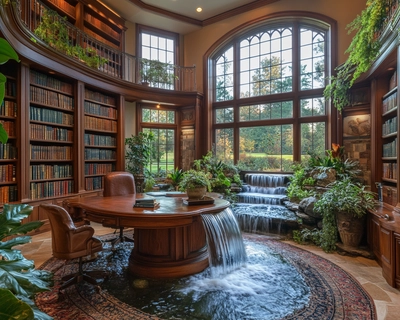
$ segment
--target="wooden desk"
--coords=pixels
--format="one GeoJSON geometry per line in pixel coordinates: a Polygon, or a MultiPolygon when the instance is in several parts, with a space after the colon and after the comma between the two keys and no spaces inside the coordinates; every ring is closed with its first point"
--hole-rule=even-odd
{"type": "Polygon", "coordinates": [[[214,204],[190,206],[183,204],[182,198],[172,197],[156,197],[161,206],[156,209],[140,208],[133,207],[136,199],[144,196],[140,194],[133,194],[126,196],[100,197],[89,197],[71,201],[66,204],[75,210],[79,210],[85,219],[106,225],[114,225],[118,227],[135,227],[134,238],[135,244],[129,260],[129,270],[136,275],[144,277],[163,278],[182,277],[200,272],[208,267],[208,255],[205,232],[200,215],[204,213],[218,213],[231,206],[228,201],[216,198],[214,204]]]}

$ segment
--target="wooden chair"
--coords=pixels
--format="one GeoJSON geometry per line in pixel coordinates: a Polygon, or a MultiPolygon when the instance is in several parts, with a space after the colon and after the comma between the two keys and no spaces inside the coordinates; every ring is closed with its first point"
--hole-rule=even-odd
{"type": "MultiPolygon", "coordinates": [[[[104,178],[104,183],[103,196],[106,197],[118,196],[132,194],[136,193],[135,181],[133,176],[131,173],[122,171],[116,171],[107,173],[104,178]]],[[[109,240],[112,245],[112,249],[114,249],[115,245],[120,242],[133,242],[133,239],[125,236],[123,231],[124,227],[119,227],[119,235],[117,238],[109,240]]],[[[117,229],[117,226],[109,225],[104,226],[117,229]]]]}
{"type": "Polygon", "coordinates": [[[93,237],[94,231],[93,227],[87,225],[83,225],[79,227],[75,226],[68,212],[63,208],[59,206],[51,204],[41,204],[41,206],[46,212],[50,222],[52,237],[52,246],[53,256],[60,259],[72,260],[73,259],[79,258],[79,268],[77,273],[63,277],[64,282],[59,289],[59,291],[79,282],[84,281],[97,285],[97,279],[91,276],[95,275],[104,277],[107,273],[100,271],[83,271],[83,257],[90,256],[98,252],[103,250],[102,243],[99,238],[93,237]]]}

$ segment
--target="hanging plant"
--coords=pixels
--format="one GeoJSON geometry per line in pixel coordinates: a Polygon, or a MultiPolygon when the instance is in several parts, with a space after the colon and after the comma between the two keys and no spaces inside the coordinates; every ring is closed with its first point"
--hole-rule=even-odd
{"type": "Polygon", "coordinates": [[[351,103],[350,98],[349,90],[362,73],[366,72],[371,66],[378,56],[381,48],[381,43],[379,38],[379,34],[385,26],[387,22],[388,15],[391,5],[391,0],[367,0],[367,6],[347,27],[349,33],[356,31],[356,32],[348,48],[345,52],[349,54],[348,58],[343,65],[336,69],[338,75],[330,77],[330,84],[326,86],[324,93],[324,97],[331,100],[333,104],[340,112],[351,103]]]}

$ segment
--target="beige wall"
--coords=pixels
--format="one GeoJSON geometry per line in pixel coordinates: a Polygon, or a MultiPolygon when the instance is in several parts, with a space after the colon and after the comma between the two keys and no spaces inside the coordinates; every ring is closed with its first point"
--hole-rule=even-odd
{"type": "Polygon", "coordinates": [[[232,30],[249,21],[254,20],[273,13],[288,11],[307,11],[319,13],[327,16],[337,21],[338,35],[338,45],[335,49],[338,55],[338,60],[339,64],[343,63],[346,58],[344,53],[350,44],[351,38],[346,27],[365,8],[366,0],[281,0],[264,7],[244,13],[203,28],[200,30],[184,36],[184,65],[189,66],[196,65],[197,85],[197,90],[203,93],[203,56],[210,47],[226,34],[232,30]]]}

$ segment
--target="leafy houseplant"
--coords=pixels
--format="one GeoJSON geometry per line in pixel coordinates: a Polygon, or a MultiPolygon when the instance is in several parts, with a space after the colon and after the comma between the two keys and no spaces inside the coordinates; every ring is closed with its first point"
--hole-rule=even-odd
{"type": "Polygon", "coordinates": [[[186,191],[189,198],[192,198],[190,192],[199,189],[203,190],[198,192],[200,193],[193,196],[193,199],[197,198],[198,199],[203,197],[207,191],[211,192],[211,186],[210,181],[209,174],[203,171],[193,170],[195,169],[191,169],[184,172],[181,180],[179,186],[181,191],[186,191]]]}
{"type": "MultiPolygon", "coordinates": [[[[19,62],[19,58],[17,54],[8,42],[8,41],[3,38],[0,38],[0,65],[5,64],[8,60],[12,59],[18,62],[19,62]]],[[[0,75],[0,105],[2,104],[4,99],[5,93],[5,84],[7,79],[6,78],[1,72],[0,75]]],[[[1,122],[0,125],[0,143],[6,144],[7,140],[8,140],[8,136],[6,131],[3,126],[1,122]]]]}
{"type": "Polygon", "coordinates": [[[77,59],[88,65],[89,67],[97,69],[101,67],[109,61],[98,54],[95,48],[87,46],[86,49],[77,44],[74,45],[69,35],[69,29],[67,25],[66,17],[59,16],[57,12],[49,9],[45,9],[42,15],[42,19],[39,25],[34,31],[37,37],[43,40],[46,44],[60,52],[77,59]]]}
{"type": "Polygon", "coordinates": [[[40,221],[34,221],[22,224],[21,221],[30,215],[32,211],[32,207],[26,204],[10,205],[6,203],[0,216],[0,287],[0,310],[2,310],[0,317],[3,319],[33,319],[33,314],[35,319],[40,319],[47,320],[52,318],[42,312],[37,308],[32,300],[35,294],[39,292],[47,291],[52,279],[52,274],[46,271],[34,269],[34,261],[28,260],[22,255],[20,250],[13,249],[14,246],[26,244],[31,240],[31,236],[17,236],[15,235],[25,234],[40,227],[43,223],[40,221]],[[12,299],[11,292],[18,299],[12,299]]]}
{"type": "MultiPolygon", "coordinates": [[[[323,226],[321,236],[321,246],[326,252],[335,251],[337,239],[337,230],[340,225],[337,220],[339,214],[346,213],[351,217],[360,219],[364,217],[369,209],[373,209],[376,204],[376,201],[373,192],[366,190],[366,186],[356,182],[349,177],[347,177],[342,180],[337,180],[331,184],[326,192],[324,192],[314,206],[314,210],[321,213],[323,218],[323,226]]],[[[341,233],[342,242],[346,242],[345,241],[341,233]]],[[[353,219],[350,225],[356,223],[353,219]]],[[[361,235],[359,233],[359,240],[361,240],[361,235]]]]}
{"type": "Polygon", "coordinates": [[[154,134],[151,132],[139,132],[139,134],[135,136],[133,135],[129,138],[125,138],[126,154],[125,152],[126,165],[126,169],[134,175],[135,179],[136,187],[138,192],[142,192],[144,181],[145,183],[145,168],[149,165],[151,157],[152,149],[152,142],[154,139],[154,134]]]}
{"type": "Polygon", "coordinates": [[[172,186],[176,189],[179,185],[179,184],[183,177],[183,170],[181,169],[176,168],[175,170],[167,174],[167,181],[171,181],[172,186]]]}
{"type": "Polygon", "coordinates": [[[334,106],[341,112],[345,106],[350,105],[350,101],[349,90],[354,83],[361,74],[369,69],[378,56],[381,46],[379,39],[379,33],[384,28],[387,21],[389,11],[393,1],[389,0],[368,0],[365,8],[347,27],[350,32],[357,31],[346,51],[349,55],[348,58],[342,66],[337,69],[337,75],[331,77],[330,84],[324,89],[324,95],[326,99],[331,99],[334,106]]]}
{"type": "Polygon", "coordinates": [[[141,76],[142,84],[148,85],[151,83],[160,83],[168,85],[173,85],[174,81],[178,79],[174,72],[176,70],[172,64],[164,63],[160,61],[156,60],[151,60],[142,58],[140,64],[141,62],[140,72],[141,76]]]}

